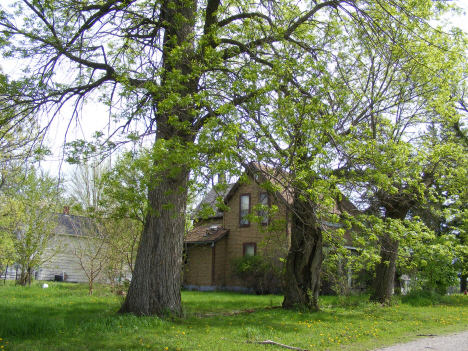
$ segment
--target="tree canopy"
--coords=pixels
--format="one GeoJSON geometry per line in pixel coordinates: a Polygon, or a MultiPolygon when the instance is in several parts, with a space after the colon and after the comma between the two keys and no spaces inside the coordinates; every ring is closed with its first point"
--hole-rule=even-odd
{"type": "MultiPolygon", "coordinates": [[[[404,130],[413,125],[406,118],[418,118],[419,101],[441,102],[443,112],[447,97],[444,80],[447,74],[452,74],[450,53],[456,52],[445,34],[429,24],[450,5],[426,0],[413,1],[341,0],[298,2],[285,0],[254,3],[234,1],[149,1],[143,0],[71,1],[24,1],[16,1],[11,8],[0,7],[0,51],[7,57],[27,60],[28,64],[20,76],[9,84],[1,98],[11,103],[0,105],[0,113],[15,116],[47,115],[50,120],[65,104],[72,104],[74,111],[69,120],[76,118],[87,100],[96,99],[107,105],[114,128],[99,146],[101,151],[109,152],[117,146],[144,138],[151,143],[147,213],[131,286],[121,311],[140,315],[181,313],[180,286],[181,257],[188,187],[210,165],[206,174],[249,160],[272,160],[292,172],[298,237],[312,233],[313,242],[322,242],[319,217],[306,215],[317,211],[318,193],[329,199],[336,195],[333,180],[339,175],[319,172],[326,165],[336,170],[336,161],[349,174],[366,155],[357,148],[356,138],[375,150],[375,156],[405,150],[397,141],[402,134],[392,123],[404,123],[404,130]]],[[[311,290],[315,299],[319,280],[312,274],[305,285],[299,280],[291,283],[298,295],[285,305],[303,302],[311,290]]],[[[302,259],[320,270],[321,248],[314,244],[307,251],[319,255],[302,259]]],[[[78,156],[98,150],[96,146],[78,140],[73,145],[78,156]]],[[[380,169],[372,178],[383,180],[380,169]]]]}

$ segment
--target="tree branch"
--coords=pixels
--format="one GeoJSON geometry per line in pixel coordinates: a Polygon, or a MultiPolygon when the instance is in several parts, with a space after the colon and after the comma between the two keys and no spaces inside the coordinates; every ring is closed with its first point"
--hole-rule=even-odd
{"type": "Polygon", "coordinates": [[[253,18],[260,18],[264,19],[273,27],[273,23],[270,17],[258,12],[253,12],[251,13],[242,13],[235,15],[234,15],[223,20],[218,22],[217,26],[219,27],[223,27],[236,20],[242,19],[253,18]]]}

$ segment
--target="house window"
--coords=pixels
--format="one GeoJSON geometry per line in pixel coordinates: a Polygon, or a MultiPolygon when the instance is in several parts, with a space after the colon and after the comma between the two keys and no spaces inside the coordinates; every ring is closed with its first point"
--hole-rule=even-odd
{"type": "Polygon", "coordinates": [[[259,210],[259,217],[261,217],[262,218],[261,223],[262,225],[266,225],[269,223],[268,212],[269,202],[269,198],[268,193],[260,193],[259,200],[259,204],[261,204],[263,208],[259,210]]]}
{"type": "Polygon", "coordinates": [[[250,194],[241,194],[240,197],[240,208],[239,212],[240,216],[240,227],[248,227],[250,226],[250,222],[248,218],[246,217],[249,215],[250,211],[250,194]]]}
{"type": "Polygon", "coordinates": [[[243,255],[246,256],[254,256],[256,253],[256,243],[244,243],[243,246],[243,255]]]}

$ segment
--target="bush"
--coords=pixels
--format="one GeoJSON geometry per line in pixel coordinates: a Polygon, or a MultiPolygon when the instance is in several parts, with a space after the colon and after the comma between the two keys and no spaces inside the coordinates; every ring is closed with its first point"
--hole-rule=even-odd
{"type": "Polygon", "coordinates": [[[406,295],[401,295],[401,301],[408,304],[412,306],[419,307],[428,306],[440,303],[443,296],[431,290],[412,290],[406,295]]]}
{"type": "Polygon", "coordinates": [[[233,276],[241,280],[246,287],[253,288],[256,294],[260,295],[276,293],[281,293],[283,289],[284,272],[283,271],[283,263],[278,259],[268,258],[261,255],[257,255],[253,256],[245,256],[234,260],[233,276]]]}

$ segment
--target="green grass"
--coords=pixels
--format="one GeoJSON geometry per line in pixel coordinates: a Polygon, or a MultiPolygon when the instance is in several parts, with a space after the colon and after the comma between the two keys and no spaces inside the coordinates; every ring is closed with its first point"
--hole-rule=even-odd
{"type": "Polygon", "coordinates": [[[99,287],[94,296],[88,296],[86,286],[60,283],[49,283],[49,289],[41,289],[39,284],[28,287],[20,287],[9,284],[0,286],[0,350],[242,350],[286,350],[277,346],[251,343],[257,341],[272,340],[280,343],[311,350],[364,350],[417,338],[417,334],[439,334],[459,331],[468,329],[468,297],[460,295],[447,297],[419,296],[406,297],[389,307],[368,303],[367,296],[348,298],[326,297],[321,300],[322,312],[286,311],[273,307],[281,305],[282,296],[260,296],[218,292],[212,293],[182,292],[186,317],[166,320],[153,317],[139,317],[115,314],[121,301],[105,287],[99,287]]]}

